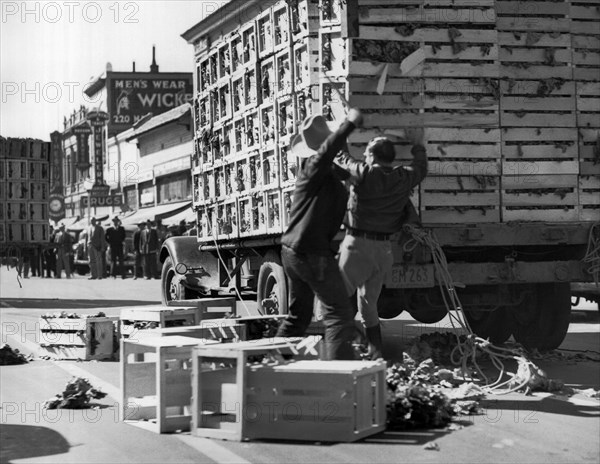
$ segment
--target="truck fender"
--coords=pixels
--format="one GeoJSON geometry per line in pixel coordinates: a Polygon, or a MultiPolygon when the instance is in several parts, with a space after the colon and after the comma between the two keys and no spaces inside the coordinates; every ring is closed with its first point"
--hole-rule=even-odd
{"type": "Polygon", "coordinates": [[[199,249],[199,245],[195,236],[182,236],[178,237],[171,237],[164,241],[160,253],[160,262],[163,263],[169,256],[175,266],[178,263],[184,263],[189,267],[200,267],[202,264],[202,254],[199,249]]]}

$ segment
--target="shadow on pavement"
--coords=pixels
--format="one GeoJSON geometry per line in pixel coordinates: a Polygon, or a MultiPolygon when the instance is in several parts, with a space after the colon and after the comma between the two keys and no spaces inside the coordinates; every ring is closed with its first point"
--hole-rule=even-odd
{"type": "Polygon", "coordinates": [[[485,399],[481,401],[480,406],[485,409],[499,411],[515,411],[529,414],[530,421],[535,421],[535,413],[546,413],[564,415],[579,417],[600,417],[600,406],[576,404],[566,401],[564,397],[550,396],[537,400],[524,400],[494,399],[485,399]]]}
{"type": "Polygon", "coordinates": [[[66,453],[70,450],[70,445],[60,433],[45,427],[25,425],[20,425],[0,424],[0,462],[5,463],[9,463],[13,460],[28,458],[32,458],[66,453]]]}
{"type": "Polygon", "coordinates": [[[116,300],[98,299],[94,300],[88,299],[46,299],[42,298],[38,299],[34,298],[3,298],[3,302],[7,305],[16,308],[48,309],[49,310],[55,309],[66,310],[70,309],[93,308],[121,307],[126,306],[146,306],[154,304],[159,304],[159,302],[153,303],[146,300],[116,300]]]}

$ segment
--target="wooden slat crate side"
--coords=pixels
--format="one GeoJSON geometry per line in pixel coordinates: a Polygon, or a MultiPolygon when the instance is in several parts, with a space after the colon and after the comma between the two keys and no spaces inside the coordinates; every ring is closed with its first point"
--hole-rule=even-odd
{"type": "Polygon", "coordinates": [[[595,161],[581,161],[580,164],[579,169],[579,173],[582,175],[600,175],[600,163],[599,163],[595,161]]]}
{"type": "MultiPolygon", "coordinates": [[[[596,67],[600,66],[600,52],[596,52],[587,50],[585,51],[579,51],[573,52],[573,64],[576,66],[596,66],[596,67]]],[[[600,28],[600,24],[598,27],[600,28]]]]}
{"type": "MultiPolygon", "coordinates": [[[[499,116],[498,112],[492,112],[486,113],[482,112],[474,113],[439,112],[432,109],[427,111],[423,116],[423,123],[428,127],[440,127],[483,128],[494,128],[498,127],[499,116]]],[[[413,119],[409,125],[415,126],[413,119]]]]}
{"type": "Polygon", "coordinates": [[[571,23],[569,19],[565,18],[530,17],[521,16],[502,16],[497,18],[496,23],[498,30],[503,31],[547,32],[567,32],[571,30],[571,23]]]}
{"type": "Polygon", "coordinates": [[[81,347],[85,348],[87,346],[87,342],[86,338],[83,334],[71,333],[51,332],[41,331],[40,336],[39,342],[40,346],[64,346],[81,347]]]}
{"type": "Polygon", "coordinates": [[[583,67],[575,67],[573,70],[573,79],[580,81],[598,81],[598,75],[599,69],[596,67],[591,68],[583,67]]]}
{"type": "Polygon", "coordinates": [[[577,205],[578,201],[578,194],[575,188],[574,191],[567,193],[560,191],[556,193],[538,193],[534,191],[519,193],[511,193],[506,191],[502,193],[502,205],[506,207],[519,206],[525,207],[530,206],[535,207],[545,205],[559,207],[564,205],[573,206],[577,205]]]}
{"type": "Polygon", "coordinates": [[[81,330],[85,331],[87,326],[87,319],[81,318],[43,318],[43,317],[39,319],[40,330],[45,330],[62,331],[81,330]]]}
{"type": "Polygon", "coordinates": [[[543,175],[566,174],[579,174],[579,163],[577,160],[557,161],[525,161],[505,160],[502,164],[502,175],[517,175],[521,174],[526,175],[543,175]]]}
{"type": "Polygon", "coordinates": [[[572,48],[579,50],[589,50],[596,51],[600,46],[600,37],[579,35],[575,34],[572,34],[572,48]]]}
{"type": "Polygon", "coordinates": [[[600,115],[596,113],[581,113],[581,112],[577,114],[577,126],[584,128],[600,128],[600,115]]]}
{"type": "Polygon", "coordinates": [[[493,63],[482,63],[478,62],[472,63],[445,63],[447,62],[437,63],[429,61],[424,64],[422,74],[424,77],[439,78],[437,77],[448,78],[459,78],[463,77],[470,78],[499,78],[499,69],[497,65],[493,63]]]}
{"type": "MultiPolygon", "coordinates": [[[[498,54],[499,61],[510,63],[546,63],[549,59],[547,48],[523,48],[515,49],[504,47],[500,47],[498,54]]],[[[565,48],[563,49],[553,49],[552,59],[558,64],[567,64],[572,62],[572,54],[571,50],[565,48]]]]}
{"type": "Polygon", "coordinates": [[[600,210],[600,174],[595,176],[581,176],[579,179],[579,189],[580,205],[594,207],[600,210]]]}
{"type": "Polygon", "coordinates": [[[598,9],[597,5],[590,4],[589,6],[585,5],[581,5],[579,1],[572,1],[570,6],[570,10],[569,15],[573,20],[581,19],[586,20],[590,20],[594,19],[598,21],[600,18],[600,12],[598,9]]]}
{"type": "Polygon", "coordinates": [[[503,63],[500,68],[498,73],[500,77],[516,79],[527,79],[535,76],[539,79],[544,79],[557,78],[570,80],[573,76],[573,69],[567,65],[557,66],[549,66],[531,65],[521,66],[517,64],[513,66],[509,65],[509,63],[503,63]]]}
{"type": "Polygon", "coordinates": [[[496,206],[500,205],[500,196],[499,192],[444,192],[440,193],[428,192],[424,191],[421,195],[421,200],[420,204],[422,208],[441,206],[475,207],[480,206],[496,206]]]}
{"type": "Polygon", "coordinates": [[[475,5],[471,0],[433,0],[435,1],[425,0],[358,0],[358,7],[392,7],[402,5],[408,5],[418,7],[426,4],[438,7],[446,6],[451,7],[473,7],[477,6],[484,7],[493,7],[496,0],[478,0],[475,5]]]}
{"type": "Polygon", "coordinates": [[[429,176],[424,179],[420,185],[421,196],[424,196],[431,192],[442,191],[454,191],[459,193],[466,191],[494,192],[499,191],[500,185],[500,176],[429,176]]]}
{"type": "Polygon", "coordinates": [[[600,208],[596,207],[585,207],[585,206],[580,208],[580,213],[579,220],[583,221],[587,221],[594,222],[600,221],[600,208]]]}
{"type": "Polygon", "coordinates": [[[86,360],[87,351],[87,347],[63,346],[40,346],[38,353],[39,356],[47,356],[52,359],[59,360],[86,360]]]}
{"type": "Polygon", "coordinates": [[[456,158],[483,159],[481,160],[498,159],[501,157],[500,148],[499,144],[480,145],[466,144],[436,143],[428,142],[426,145],[428,157],[429,160],[439,159],[440,160],[456,158]]]}
{"type": "Polygon", "coordinates": [[[556,158],[565,159],[578,159],[578,148],[576,142],[567,142],[563,144],[558,143],[553,145],[548,144],[532,145],[527,145],[525,141],[515,145],[509,145],[503,144],[502,149],[502,154],[504,159],[525,159],[523,160],[556,158]]]}
{"type": "Polygon", "coordinates": [[[592,35],[598,35],[598,21],[577,21],[575,20],[570,22],[570,30],[573,34],[592,35]]]}
{"type": "Polygon", "coordinates": [[[600,97],[587,97],[579,96],[577,99],[577,111],[582,112],[597,113],[600,118],[600,97]]]}
{"type": "Polygon", "coordinates": [[[578,176],[572,174],[540,175],[531,175],[517,175],[519,176],[509,175],[503,176],[501,184],[503,190],[522,190],[526,191],[544,189],[560,189],[564,188],[569,189],[576,189],[578,181],[578,176]]]}
{"type": "Polygon", "coordinates": [[[524,142],[528,143],[539,142],[550,142],[554,141],[561,142],[576,142],[578,139],[578,132],[577,128],[503,128],[501,132],[504,144],[511,142],[524,142]]]}
{"type": "Polygon", "coordinates": [[[498,31],[498,42],[501,46],[510,47],[526,46],[545,47],[571,47],[571,35],[566,33],[554,34],[545,34],[533,37],[527,33],[515,31],[512,32],[498,31]]]}
{"type": "Polygon", "coordinates": [[[430,209],[421,209],[421,218],[424,225],[435,224],[479,223],[495,223],[500,222],[500,212],[498,208],[483,207],[480,209],[468,209],[463,207],[459,210],[446,208],[430,209]]]}
{"type": "Polygon", "coordinates": [[[442,43],[473,43],[477,44],[486,43],[493,44],[497,43],[497,30],[486,30],[456,29],[456,37],[451,39],[447,29],[424,28],[408,29],[405,31],[394,27],[362,25],[359,28],[359,35],[361,39],[374,40],[390,40],[408,42],[442,43]]]}
{"type": "Polygon", "coordinates": [[[478,45],[465,47],[459,51],[454,49],[455,47],[448,45],[438,45],[434,46],[430,45],[425,45],[423,48],[426,60],[453,60],[476,61],[494,60],[498,58],[499,50],[497,45],[492,45],[484,47],[478,45]]]}
{"type": "Polygon", "coordinates": [[[503,111],[539,111],[548,112],[571,111],[575,110],[577,101],[576,96],[572,94],[569,96],[551,96],[541,97],[503,96],[501,100],[501,106],[503,111]]]}
{"type": "Polygon", "coordinates": [[[416,23],[425,24],[435,23],[442,24],[493,24],[496,20],[496,16],[494,8],[487,8],[477,5],[477,8],[451,8],[449,5],[445,8],[436,7],[439,5],[425,5],[425,7],[417,8],[378,8],[374,6],[367,9],[366,8],[359,10],[359,24],[363,25],[374,24],[398,24],[407,23],[412,24],[416,23]]]}
{"type": "Polygon", "coordinates": [[[495,4],[496,11],[499,16],[512,16],[516,17],[527,16],[538,16],[543,15],[562,16],[566,16],[570,14],[569,3],[562,2],[524,1],[496,1],[495,4]]]}
{"type": "Polygon", "coordinates": [[[583,95],[588,96],[600,96],[600,82],[576,82],[576,94],[579,96],[583,95]]]}
{"type": "Polygon", "coordinates": [[[495,176],[500,175],[501,169],[501,165],[500,160],[483,162],[483,161],[433,161],[429,161],[429,176],[495,176]]]}
{"type": "Polygon", "coordinates": [[[557,127],[576,127],[576,116],[575,112],[565,113],[567,114],[524,112],[507,112],[505,113],[501,113],[500,117],[501,125],[504,127],[557,127]]]}
{"type": "Polygon", "coordinates": [[[526,209],[522,208],[516,209],[512,209],[502,208],[502,222],[564,222],[577,221],[579,217],[579,208],[575,207],[574,208],[564,207],[566,208],[546,209],[526,209]]]}

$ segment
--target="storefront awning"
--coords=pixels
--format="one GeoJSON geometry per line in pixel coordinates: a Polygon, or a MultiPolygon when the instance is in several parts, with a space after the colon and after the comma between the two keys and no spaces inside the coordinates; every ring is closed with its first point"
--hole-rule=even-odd
{"type": "Polygon", "coordinates": [[[191,206],[178,213],[163,219],[163,224],[167,226],[179,225],[179,224],[183,219],[187,224],[194,223],[196,219],[196,214],[193,210],[191,206]]]}
{"type": "MultiPolygon", "coordinates": [[[[80,231],[90,226],[89,219],[86,217],[84,217],[71,224],[66,226],[66,229],[72,231],[80,231]]],[[[101,222],[106,220],[110,216],[106,215],[102,215],[104,216],[96,216],[97,220],[101,222]]]]}
{"type": "Polygon", "coordinates": [[[141,209],[123,219],[122,220],[123,225],[135,225],[149,220],[154,221],[159,219],[163,220],[180,212],[189,208],[192,202],[186,201],[182,202],[172,203],[141,209]]]}

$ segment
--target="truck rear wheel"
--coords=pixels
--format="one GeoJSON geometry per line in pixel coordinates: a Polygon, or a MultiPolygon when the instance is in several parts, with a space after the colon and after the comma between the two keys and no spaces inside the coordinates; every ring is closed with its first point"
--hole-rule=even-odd
{"type": "Polygon", "coordinates": [[[274,253],[267,255],[260,268],[257,285],[257,299],[260,313],[265,315],[284,314],[288,314],[288,289],[286,277],[280,259],[274,253]]]}
{"type": "Polygon", "coordinates": [[[514,325],[512,316],[506,307],[501,307],[493,311],[465,311],[466,318],[471,328],[476,335],[484,339],[489,339],[492,344],[501,344],[505,342],[509,339],[513,332],[514,325]]]}
{"type": "Polygon", "coordinates": [[[170,301],[185,299],[185,289],[179,282],[177,278],[173,262],[171,257],[167,257],[163,265],[161,275],[161,296],[162,302],[165,306],[170,301]]]}
{"type": "Polygon", "coordinates": [[[513,313],[516,322],[514,333],[515,340],[520,343],[528,349],[551,350],[559,347],[567,334],[569,325],[571,308],[570,287],[569,283],[553,283],[549,284],[538,284],[536,291],[536,297],[534,302],[526,308],[521,308],[513,313]]]}

